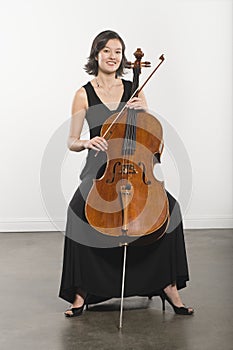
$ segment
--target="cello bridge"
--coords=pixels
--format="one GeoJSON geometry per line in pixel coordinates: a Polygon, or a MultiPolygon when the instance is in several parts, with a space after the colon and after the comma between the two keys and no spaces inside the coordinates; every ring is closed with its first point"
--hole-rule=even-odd
{"type": "Polygon", "coordinates": [[[123,164],[119,173],[122,174],[126,174],[124,175],[131,174],[136,174],[138,173],[135,168],[133,164],[123,164]]]}

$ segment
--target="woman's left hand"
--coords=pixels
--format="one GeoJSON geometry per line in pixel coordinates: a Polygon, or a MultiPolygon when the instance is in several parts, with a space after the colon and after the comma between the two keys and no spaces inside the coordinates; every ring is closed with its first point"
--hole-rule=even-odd
{"type": "Polygon", "coordinates": [[[126,106],[130,109],[141,110],[145,110],[147,109],[147,105],[145,100],[142,98],[138,97],[134,97],[129,101],[127,102],[126,106]]]}

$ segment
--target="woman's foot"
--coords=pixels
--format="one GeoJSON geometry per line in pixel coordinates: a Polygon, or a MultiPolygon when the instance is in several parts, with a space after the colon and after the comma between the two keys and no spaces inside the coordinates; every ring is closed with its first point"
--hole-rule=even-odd
{"type": "MultiPolygon", "coordinates": [[[[177,287],[176,285],[169,285],[163,290],[165,294],[175,307],[180,308],[185,308],[185,306],[182,302],[180,296],[178,292],[177,287]]],[[[194,309],[190,307],[188,307],[187,310],[187,314],[192,314],[194,311],[194,309]]]]}
{"type": "Polygon", "coordinates": [[[66,312],[64,313],[66,316],[71,317],[75,315],[75,313],[71,310],[74,309],[79,309],[80,311],[78,313],[80,316],[83,310],[84,303],[84,299],[81,295],[77,294],[76,293],[76,297],[74,302],[70,307],[70,309],[66,310],[66,312]]]}

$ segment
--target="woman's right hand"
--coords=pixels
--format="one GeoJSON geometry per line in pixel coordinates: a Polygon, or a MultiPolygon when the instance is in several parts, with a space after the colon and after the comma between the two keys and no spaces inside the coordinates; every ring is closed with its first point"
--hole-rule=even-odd
{"type": "Polygon", "coordinates": [[[106,151],[108,148],[108,144],[106,140],[103,137],[97,136],[89,140],[86,140],[83,144],[85,149],[91,149],[97,151],[106,151]]]}

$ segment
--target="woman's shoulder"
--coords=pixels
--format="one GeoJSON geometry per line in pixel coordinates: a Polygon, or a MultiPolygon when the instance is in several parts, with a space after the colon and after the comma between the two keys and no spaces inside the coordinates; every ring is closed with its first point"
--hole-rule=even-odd
{"type": "Polygon", "coordinates": [[[85,86],[82,86],[76,90],[73,101],[73,107],[77,107],[74,109],[78,108],[79,110],[80,108],[87,109],[88,105],[88,102],[86,90],[84,87],[85,86]]]}
{"type": "Polygon", "coordinates": [[[75,94],[75,98],[78,98],[84,100],[86,99],[86,91],[85,86],[82,86],[76,90],[75,94]]]}
{"type": "Polygon", "coordinates": [[[130,96],[131,98],[132,86],[132,82],[130,80],[122,79],[123,84],[124,86],[124,90],[123,101],[125,101],[129,100],[130,96]]]}
{"type": "Polygon", "coordinates": [[[82,88],[85,90],[89,87],[91,86],[91,81],[92,80],[88,81],[83,85],[82,85],[81,89],[82,88]]]}
{"type": "Polygon", "coordinates": [[[122,78],[122,81],[125,86],[127,86],[131,87],[132,85],[132,81],[128,80],[122,78]]]}

